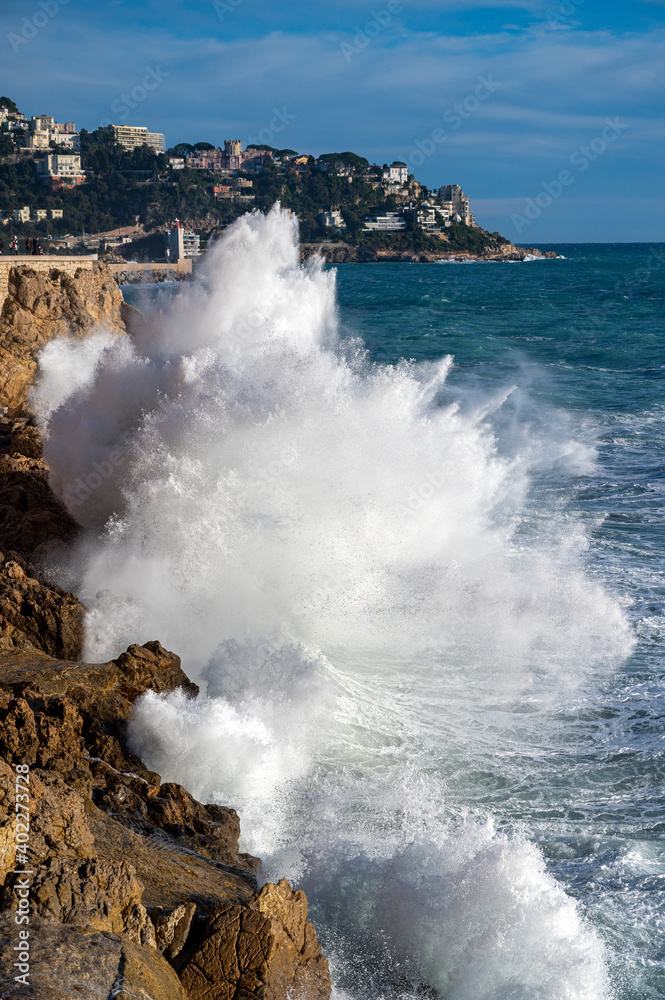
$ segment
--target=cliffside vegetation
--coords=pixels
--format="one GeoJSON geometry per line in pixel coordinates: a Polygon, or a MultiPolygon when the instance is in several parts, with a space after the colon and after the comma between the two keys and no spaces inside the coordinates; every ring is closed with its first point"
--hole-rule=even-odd
{"type": "MultiPolygon", "coordinates": [[[[443,242],[456,250],[473,252],[504,242],[500,236],[462,225],[452,226],[446,231],[447,241],[425,234],[411,218],[406,233],[363,233],[363,217],[398,210],[399,202],[377,185],[364,181],[357,172],[351,183],[347,176],[337,176],[334,168],[341,164],[357,171],[368,167],[368,161],[351,152],[325,154],[318,159],[329,165],[329,171],[308,169],[297,171],[291,167],[266,162],[261,173],[251,176],[253,201],[214,197],[214,187],[226,179],[211,170],[172,169],[165,154],[158,154],[146,146],[128,152],[115,142],[111,128],[80,132],[82,166],[86,173],[86,183],[76,188],[51,192],[44,184],[34,162],[43,154],[20,150],[4,124],[0,130],[0,216],[10,220],[0,231],[0,240],[6,235],[41,237],[98,233],[140,224],[147,231],[165,229],[175,216],[192,228],[209,232],[223,227],[254,207],[266,212],[277,200],[299,216],[302,240],[312,242],[332,239],[379,248],[421,251],[440,250],[443,242]],[[26,206],[30,209],[62,209],[64,218],[22,223],[13,222],[13,210],[26,206]],[[348,228],[340,234],[321,226],[320,213],[334,206],[340,210],[348,228]]],[[[173,156],[211,149],[211,143],[199,142],[193,146],[183,142],[169,151],[173,156]]],[[[283,155],[294,155],[294,150],[272,150],[283,155]]]]}

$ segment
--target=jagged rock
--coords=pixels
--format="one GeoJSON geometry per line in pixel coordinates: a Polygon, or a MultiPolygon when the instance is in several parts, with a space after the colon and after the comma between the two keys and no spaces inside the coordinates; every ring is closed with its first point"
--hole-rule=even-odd
{"type": "Polygon", "coordinates": [[[32,459],[39,460],[43,458],[43,451],[41,435],[36,427],[28,424],[17,430],[11,441],[8,453],[12,456],[20,455],[32,459]]]}
{"type": "Polygon", "coordinates": [[[152,948],[140,948],[123,938],[121,972],[110,995],[116,1000],[188,1000],[176,973],[164,958],[152,948]]]}
{"type": "Polygon", "coordinates": [[[104,791],[95,795],[95,803],[108,812],[112,812],[118,820],[143,833],[150,834],[157,828],[167,833],[181,844],[204,856],[247,871],[253,871],[260,867],[260,860],[245,854],[239,854],[238,841],[240,833],[240,823],[236,811],[230,808],[211,804],[204,805],[196,801],[181,785],[164,783],[156,789],[139,780],[128,780],[125,776],[108,774],[104,791]]]}
{"type": "Polygon", "coordinates": [[[189,1000],[229,1000],[234,997],[259,996],[265,1000],[283,1000],[290,995],[303,1000],[325,1000],[330,994],[331,986],[327,963],[321,952],[313,926],[307,920],[307,901],[301,890],[294,892],[286,880],[281,880],[277,885],[267,884],[246,907],[225,904],[213,910],[208,921],[205,940],[192,955],[179,974],[189,1000]]]}
{"type": "Polygon", "coordinates": [[[235,866],[230,858],[228,864],[214,861],[187,849],[174,838],[156,828],[152,835],[145,835],[118,821],[119,817],[105,812],[88,802],[86,806],[87,819],[95,841],[97,855],[100,859],[118,863],[129,858],[144,888],[143,904],[151,914],[156,907],[163,914],[187,903],[194,902],[198,911],[206,916],[215,905],[224,900],[246,904],[253,896],[256,886],[253,872],[235,866]]]}
{"type": "Polygon", "coordinates": [[[170,911],[162,907],[157,907],[153,909],[150,916],[154,926],[156,939],[155,946],[169,961],[173,961],[182,951],[189,936],[193,920],[197,912],[196,903],[190,902],[179,906],[170,911]]]}
{"type": "Polygon", "coordinates": [[[100,664],[66,662],[35,652],[0,652],[0,687],[17,695],[25,686],[43,698],[69,698],[79,709],[95,715],[98,720],[117,723],[129,719],[133,701],[148,690],[164,693],[180,688],[193,695],[198,693],[198,687],[192,683],[180,667],[180,658],[162,647],[159,642],[152,641],[141,646],[133,644],[115,660],[100,664]]]}
{"type": "Polygon", "coordinates": [[[40,867],[32,880],[30,898],[34,910],[45,919],[124,934],[137,943],[155,946],[156,940],[154,926],[141,902],[143,887],[136,877],[135,869],[127,862],[115,864],[94,859],[75,861],[52,857],[40,867]]]}
{"type": "MultiPolygon", "coordinates": [[[[0,467],[0,550],[13,550],[27,557],[44,554],[55,543],[59,545],[75,538],[80,529],[65,508],[52,492],[44,475],[35,473],[33,468],[16,468],[17,460],[9,458],[14,467],[7,470],[8,457],[4,456],[0,467]]],[[[31,463],[31,459],[21,459],[23,463],[31,463]]]]}
{"type": "Polygon", "coordinates": [[[134,699],[149,689],[164,693],[182,687],[191,694],[198,691],[181,670],[179,658],[163,649],[159,643],[152,642],[142,646],[132,646],[116,660],[105,664],[84,664],[60,661],[33,651],[0,651],[0,754],[10,763],[24,763],[63,774],[70,786],[90,791],[94,788],[105,788],[107,780],[115,785],[115,776],[120,775],[129,787],[136,776],[149,784],[151,794],[159,788],[159,777],[146,769],[140,760],[124,747],[124,735],[134,699]]]}
{"type": "Polygon", "coordinates": [[[56,586],[46,584],[35,577],[33,569],[14,553],[0,553],[0,650],[20,649],[41,651],[55,657],[74,660],[81,655],[83,640],[83,622],[85,610],[76,596],[56,586]]]}
{"type": "Polygon", "coordinates": [[[0,314],[0,405],[7,406],[11,412],[19,412],[25,405],[36,368],[36,354],[45,343],[57,336],[84,337],[99,325],[121,334],[125,332],[122,316],[122,294],[105,263],[97,263],[92,270],[79,269],[74,276],[54,268],[49,272],[35,271],[27,265],[10,268],[8,293],[0,314]]]}
{"type": "Polygon", "coordinates": [[[51,772],[35,770],[30,773],[30,858],[37,863],[51,856],[74,859],[85,859],[93,856],[95,845],[93,836],[88,825],[83,799],[59,776],[51,772]]]}
{"type": "MultiPolygon", "coordinates": [[[[124,746],[124,729],[134,698],[149,688],[165,692],[179,686],[197,693],[180,668],[179,659],[154,642],[134,647],[107,664],[70,663],[33,652],[0,652],[0,843],[4,909],[11,907],[15,858],[12,832],[16,762],[30,764],[30,860],[35,873],[31,887],[32,908],[42,928],[68,926],[77,932],[66,939],[74,954],[73,969],[82,969],[78,956],[113,939],[122,953],[111,988],[114,996],[150,996],[186,1000],[249,995],[281,1000],[291,993],[305,1000],[324,1000],[330,993],[328,970],[307,914],[306,898],[283,881],[256,892],[253,870],[255,860],[238,854],[239,821],[233,809],[199,803],[179,785],[161,782],[124,746]],[[185,994],[167,960],[182,976],[185,994]]],[[[48,993],[53,984],[38,978],[33,997],[76,996],[81,979],[57,981],[58,994],[48,993]]],[[[56,951],[66,938],[55,936],[56,951]]]]}

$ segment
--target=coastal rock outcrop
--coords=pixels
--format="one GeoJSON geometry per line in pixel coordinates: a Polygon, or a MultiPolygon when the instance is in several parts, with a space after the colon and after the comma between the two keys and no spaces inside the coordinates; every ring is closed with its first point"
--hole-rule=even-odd
{"type": "MultiPolygon", "coordinates": [[[[245,997],[285,1000],[291,994],[305,1000],[326,1000],[330,993],[328,967],[307,914],[305,894],[293,891],[286,881],[257,890],[256,874],[261,862],[238,850],[239,820],[232,807],[199,803],[179,784],[164,782],[128,749],[124,738],[134,699],[149,690],[164,694],[179,688],[193,698],[199,692],[182,671],[179,658],[154,642],[132,646],[115,660],[101,664],[71,662],[31,650],[0,650],[0,813],[1,887],[0,956],[7,954],[14,927],[5,919],[16,903],[18,849],[15,835],[16,765],[29,769],[29,837],[31,919],[38,922],[39,945],[31,957],[31,995],[37,998],[100,995],[186,1000],[245,997]],[[44,940],[63,958],[62,977],[53,993],[52,962],[43,950],[44,940]],[[69,951],[71,962],[64,970],[64,953],[69,951]],[[87,965],[95,953],[102,958],[87,965]]],[[[10,964],[0,967],[0,996],[17,997],[10,964]]]]}
{"type": "Polygon", "coordinates": [[[8,291],[0,312],[0,405],[8,408],[11,413],[20,412],[25,405],[28,391],[36,370],[36,353],[50,340],[57,336],[84,337],[100,325],[117,333],[125,333],[122,311],[122,294],[107,265],[97,262],[90,270],[80,268],[73,276],[54,266],[49,272],[33,269],[28,265],[11,267],[8,278],[8,291]]]}
{"type": "Polygon", "coordinates": [[[331,991],[327,963],[321,952],[314,928],[307,920],[307,902],[303,891],[294,891],[285,879],[276,885],[266,884],[245,908],[226,903],[213,909],[206,924],[204,940],[191,956],[179,975],[190,1000],[226,1000],[230,997],[260,997],[264,1000],[282,1000],[287,997],[297,997],[301,1000],[325,1000],[331,991]]]}
{"type": "Polygon", "coordinates": [[[442,239],[440,251],[422,251],[400,250],[348,244],[343,242],[301,244],[301,260],[305,261],[315,255],[322,255],[328,264],[351,263],[432,263],[442,260],[477,260],[501,262],[508,261],[523,261],[528,257],[557,258],[556,251],[542,251],[536,248],[517,247],[509,243],[489,247],[481,253],[462,251],[449,246],[446,241],[442,239]]]}
{"type": "Polygon", "coordinates": [[[83,625],[84,609],[77,597],[53,585],[48,586],[36,576],[34,570],[13,551],[6,553],[0,552],[0,650],[35,650],[66,659],[75,659],[81,655],[83,640],[83,625]]]}

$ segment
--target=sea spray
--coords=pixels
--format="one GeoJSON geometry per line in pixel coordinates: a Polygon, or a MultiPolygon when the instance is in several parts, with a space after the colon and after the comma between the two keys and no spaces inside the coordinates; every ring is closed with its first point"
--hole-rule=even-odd
{"type": "Polygon", "coordinates": [[[608,992],[602,946],[520,830],[496,830],[474,802],[481,777],[504,754],[508,776],[514,756],[538,741],[557,705],[584,687],[591,672],[619,662],[631,645],[621,608],[584,570],[586,534],[555,508],[535,511],[530,503],[528,468],[545,460],[535,445],[502,459],[492,432],[491,406],[464,413],[446,397],[451,358],[428,364],[372,365],[358,343],[339,338],[334,274],[315,262],[300,266],[295,222],[279,209],[239,219],[209,255],[206,284],[183,288],[171,310],[133,341],[101,334],[89,342],[59,341],[44,349],[35,398],[54,486],[67,501],[66,485],[114,452],[123,459],[76,512],[86,532],[60,575],[88,604],[86,656],[97,659],[118,654],[129,642],[158,638],[182,656],[184,669],[205,688],[198,700],[148,695],[137,704],[131,730],[134,748],[167,779],[180,781],[201,798],[233,804],[242,812],[245,847],[264,856],[268,874],[287,874],[307,888],[323,939],[334,955],[338,987],[354,998],[407,993],[424,981],[454,1000],[502,997],[601,1000],[608,992]]]}

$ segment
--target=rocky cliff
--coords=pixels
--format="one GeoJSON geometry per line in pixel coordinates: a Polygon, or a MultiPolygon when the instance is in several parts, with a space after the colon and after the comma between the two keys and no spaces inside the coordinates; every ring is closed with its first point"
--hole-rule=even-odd
{"type": "Polygon", "coordinates": [[[97,263],[90,270],[81,268],[72,275],[54,267],[49,271],[38,271],[27,265],[11,267],[8,278],[8,291],[0,312],[0,406],[7,407],[10,413],[18,413],[25,406],[28,390],[36,369],[36,355],[46,342],[57,336],[84,337],[100,326],[121,333],[125,332],[122,294],[106,264],[97,263]]]}
{"type": "Polygon", "coordinates": [[[0,995],[7,1000],[28,995],[15,977],[11,951],[19,944],[17,918],[21,887],[27,886],[29,903],[30,997],[37,1000],[60,998],[139,997],[143,1000],[225,1000],[236,997],[284,1000],[291,995],[308,1000],[326,999],[331,991],[327,965],[308,917],[306,897],[284,881],[257,890],[258,860],[238,851],[239,819],[232,807],[197,802],[180,785],[162,782],[125,746],[124,735],[133,700],[148,689],[164,693],[182,686],[192,697],[198,692],[181,670],[179,658],[155,642],[131,647],[116,660],[103,664],[73,663],[35,652],[0,652],[0,914],[0,995]],[[17,834],[24,804],[30,817],[27,859],[17,834]],[[17,792],[22,798],[17,816],[17,792]]]}
{"type": "Polygon", "coordinates": [[[163,694],[180,687],[193,698],[198,691],[182,671],[178,657],[155,642],[131,647],[114,661],[102,664],[80,663],[84,609],[78,598],[49,583],[40,573],[42,556],[74,539],[79,528],[50,490],[39,434],[24,406],[39,347],[54,335],[85,336],[100,323],[123,334],[127,318],[118,288],[102,268],[71,280],[55,271],[46,276],[14,267],[8,297],[0,317],[0,385],[5,409],[0,418],[0,943],[0,997],[39,1000],[119,998],[130,1000],[325,1000],[331,994],[328,967],[307,914],[306,897],[284,881],[259,887],[260,860],[239,852],[240,820],[231,805],[199,803],[178,784],[164,782],[129,751],[124,736],[134,700],[149,689],[163,694]]]}

